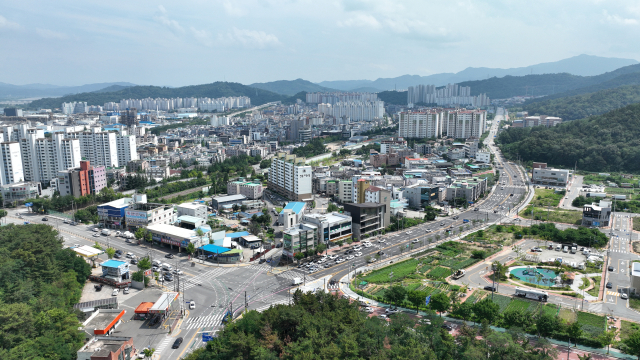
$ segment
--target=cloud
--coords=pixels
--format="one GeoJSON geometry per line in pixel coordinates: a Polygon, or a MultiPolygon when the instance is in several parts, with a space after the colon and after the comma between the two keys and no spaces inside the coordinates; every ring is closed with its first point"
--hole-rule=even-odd
{"type": "Polygon", "coordinates": [[[371,15],[363,14],[359,14],[342,21],[338,21],[338,26],[343,27],[363,27],[374,28],[376,29],[381,27],[381,23],[377,19],[371,15]]]}
{"type": "Polygon", "coordinates": [[[0,29],[4,28],[7,29],[16,29],[20,27],[19,24],[15,23],[8,20],[4,17],[0,15],[0,29]]]}
{"type": "Polygon", "coordinates": [[[38,35],[46,39],[56,39],[63,40],[68,39],[68,35],[64,33],[54,31],[49,29],[37,28],[35,30],[38,35]]]}
{"type": "Polygon", "coordinates": [[[197,41],[206,46],[209,47],[213,45],[213,40],[210,34],[210,33],[205,30],[199,30],[193,27],[189,27],[193,35],[196,39],[197,41]]]}
{"type": "Polygon", "coordinates": [[[234,27],[231,31],[224,34],[218,34],[218,40],[221,44],[234,45],[241,45],[248,48],[254,48],[261,49],[278,46],[282,45],[278,38],[273,34],[269,34],[263,31],[259,31],[243,29],[238,29],[234,27]]]}
{"type": "Polygon", "coordinates": [[[624,18],[618,15],[610,15],[605,9],[603,12],[606,21],[614,24],[621,25],[638,25],[639,23],[640,22],[636,19],[630,18],[624,18]]]}
{"type": "Polygon", "coordinates": [[[235,16],[242,16],[246,13],[245,12],[244,10],[237,6],[236,5],[238,4],[228,0],[223,0],[222,2],[222,6],[225,11],[228,15],[235,16]]]}
{"type": "Polygon", "coordinates": [[[186,33],[184,29],[177,21],[173,20],[168,17],[167,12],[163,5],[159,5],[158,10],[155,15],[154,20],[168,28],[172,32],[177,35],[186,33]]]}

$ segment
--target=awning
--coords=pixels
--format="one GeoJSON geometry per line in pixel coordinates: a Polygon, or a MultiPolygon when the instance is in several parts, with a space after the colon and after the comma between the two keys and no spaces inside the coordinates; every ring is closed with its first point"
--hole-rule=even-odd
{"type": "Polygon", "coordinates": [[[150,308],[153,307],[154,303],[152,302],[143,302],[135,309],[135,313],[138,314],[146,314],[148,313],[150,308]]]}

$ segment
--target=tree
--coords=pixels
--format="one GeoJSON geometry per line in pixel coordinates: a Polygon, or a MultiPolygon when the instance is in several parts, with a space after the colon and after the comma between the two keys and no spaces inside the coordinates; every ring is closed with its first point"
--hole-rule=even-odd
{"type": "Polygon", "coordinates": [[[317,254],[318,253],[323,253],[326,249],[326,245],[323,243],[319,243],[316,247],[317,254]]]}
{"type": "Polygon", "coordinates": [[[146,229],[141,227],[137,229],[134,234],[135,238],[139,241],[145,239],[146,229]]]}
{"type": "Polygon", "coordinates": [[[8,213],[6,210],[2,209],[0,209],[0,219],[5,217],[9,214],[8,213]]]}
{"type": "Polygon", "coordinates": [[[478,302],[473,305],[473,311],[479,321],[485,320],[491,323],[498,317],[499,313],[499,305],[493,302],[490,297],[486,297],[486,298],[478,302]]]}
{"type": "Polygon", "coordinates": [[[580,336],[582,336],[582,329],[580,325],[576,321],[569,325],[567,329],[567,333],[569,337],[569,345],[572,338],[574,339],[575,347],[577,347],[577,341],[580,336]]]}
{"type": "Polygon", "coordinates": [[[115,254],[116,250],[113,248],[107,248],[105,251],[109,259],[112,259],[115,254]]]}
{"type": "Polygon", "coordinates": [[[189,243],[186,248],[185,250],[190,257],[195,253],[195,245],[194,247],[193,243],[189,243]]]}
{"type": "Polygon", "coordinates": [[[146,242],[147,242],[151,243],[153,240],[152,233],[150,231],[146,231],[145,234],[144,238],[146,242]]]}
{"type": "Polygon", "coordinates": [[[558,326],[558,322],[556,317],[545,313],[541,313],[536,320],[536,327],[539,336],[546,338],[551,336],[558,326]]]}
{"type": "Polygon", "coordinates": [[[640,360],[640,331],[634,331],[627,339],[623,340],[623,342],[626,346],[628,350],[629,353],[634,355],[637,356],[637,359],[640,360]]]}
{"type": "Polygon", "coordinates": [[[348,245],[351,245],[353,242],[353,240],[350,236],[346,241],[348,245]]]}
{"type": "Polygon", "coordinates": [[[384,294],[385,300],[398,306],[398,304],[402,302],[405,298],[407,293],[405,288],[403,286],[395,285],[396,286],[391,286],[384,294]]]}
{"type": "Polygon", "coordinates": [[[150,257],[142,257],[144,258],[140,258],[137,265],[138,269],[143,270],[143,271],[146,270],[151,269],[152,265],[151,260],[148,258],[150,257]]]}
{"type": "Polygon", "coordinates": [[[462,303],[457,305],[454,309],[452,313],[453,314],[460,317],[465,321],[469,318],[470,318],[473,312],[473,305],[469,302],[464,302],[462,303]]]}
{"type": "Polygon", "coordinates": [[[304,254],[301,252],[297,252],[299,253],[294,254],[294,258],[299,261],[298,262],[298,264],[300,260],[304,258],[304,254]]]}
{"type": "Polygon", "coordinates": [[[407,293],[407,297],[410,302],[416,307],[416,311],[418,314],[419,310],[420,305],[425,303],[426,296],[426,292],[422,291],[412,290],[407,293]]]}
{"type": "Polygon", "coordinates": [[[340,249],[343,245],[345,243],[341,240],[339,241],[336,242],[336,243],[339,247],[340,249]]]}
{"type": "MultiPolygon", "coordinates": [[[[598,339],[602,344],[603,346],[607,346],[607,353],[609,353],[610,347],[610,345],[614,343],[616,338],[618,334],[618,331],[614,329],[610,329],[612,330],[606,330],[602,333],[599,335],[598,339]]],[[[635,352],[634,354],[640,359],[640,352],[635,352]]],[[[634,334],[638,334],[637,330],[634,334]]],[[[631,337],[631,336],[627,339],[628,341],[631,337]]],[[[626,340],[624,343],[627,344],[626,340]]]]}
{"type": "Polygon", "coordinates": [[[451,302],[450,304],[450,299],[445,292],[441,292],[437,294],[432,296],[431,297],[429,305],[432,309],[438,312],[442,317],[442,313],[447,311],[449,309],[451,302]]]}
{"type": "Polygon", "coordinates": [[[155,348],[146,348],[142,350],[145,356],[145,358],[151,358],[153,355],[155,351],[155,348]]]}
{"type": "Polygon", "coordinates": [[[336,205],[330,202],[328,205],[327,210],[328,213],[335,212],[339,211],[339,207],[336,205]]]}
{"type": "Polygon", "coordinates": [[[365,262],[368,263],[370,262],[371,258],[371,256],[370,255],[366,255],[365,258],[365,262]]]}
{"type": "Polygon", "coordinates": [[[197,228],[195,231],[197,237],[201,238],[205,235],[204,231],[201,228],[197,228]]]}

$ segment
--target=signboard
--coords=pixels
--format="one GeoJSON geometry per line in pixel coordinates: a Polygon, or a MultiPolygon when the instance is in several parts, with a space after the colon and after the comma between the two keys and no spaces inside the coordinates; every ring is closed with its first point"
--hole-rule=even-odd
{"type": "Polygon", "coordinates": [[[213,340],[213,336],[214,337],[212,333],[208,333],[204,332],[202,334],[202,340],[203,342],[207,342],[213,340]]]}
{"type": "Polygon", "coordinates": [[[152,270],[150,269],[148,269],[144,271],[144,276],[151,276],[152,274],[152,270]]]}
{"type": "Polygon", "coordinates": [[[25,207],[32,207],[33,205],[33,203],[29,202],[30,203],[25,203],[25,207]]]}
{"type": "Polygon", "coordinates": [[[430,301],[431,295],[430,295],[426,297],[425,300],[425,306],[429,306],[428,305],[430,301]]]}
{"type": "Polygon", "coordinates": [[[125,216],[128,224],[144,224],[148,223],[147,216],[147,212],[143,211],[127,210],[125,212],[125,216]]]}
{"type": "Polygon", "coordinates": [[[593,226],[600,226],[600,223],[598,222],[592,222],[593,226]]]}

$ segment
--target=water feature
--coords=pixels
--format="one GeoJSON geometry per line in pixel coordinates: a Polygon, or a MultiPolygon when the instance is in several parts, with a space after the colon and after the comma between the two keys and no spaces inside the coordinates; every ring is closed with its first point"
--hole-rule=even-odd
{"type": "Polygon", "coordinates": [[[528,266],[530,267],[515,268],[509,273],[514,276],[520,280],[533,284],[545,286],[553,286],[557,283],[558,273],[550,269],[537,268],[528,266]]]}

